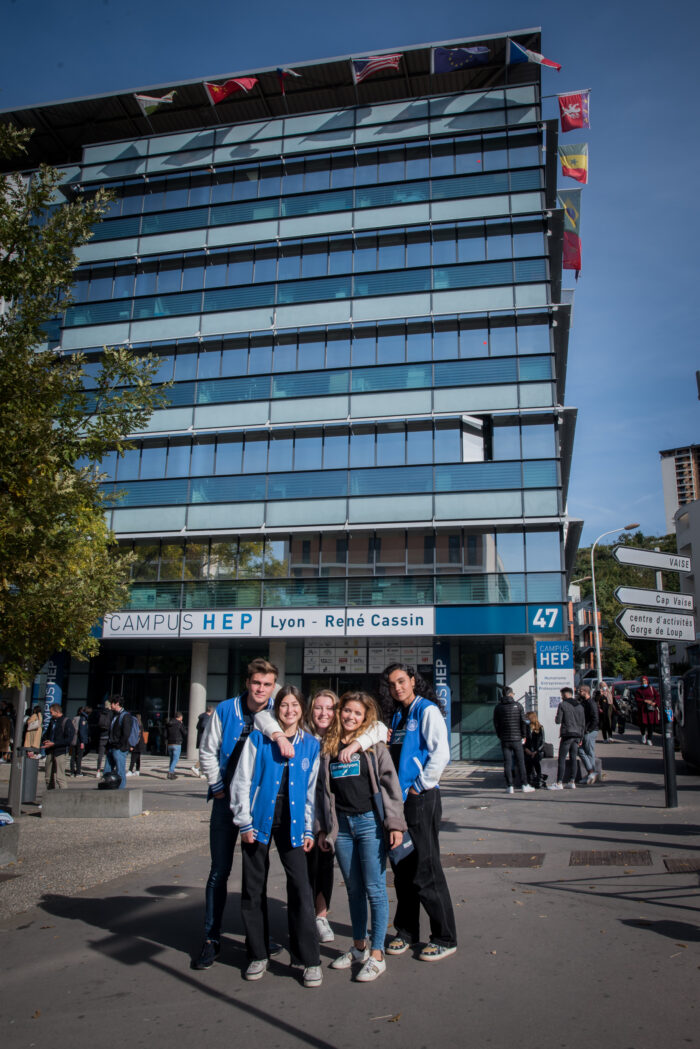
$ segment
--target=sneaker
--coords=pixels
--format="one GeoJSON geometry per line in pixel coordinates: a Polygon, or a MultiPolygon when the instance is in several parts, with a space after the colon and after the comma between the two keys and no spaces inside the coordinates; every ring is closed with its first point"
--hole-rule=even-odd
{"type": "Polygon", "coordinates": [[[401,936],[399,935],[392,939],[386,947],[385,953],[395,957],[403,954],[411,948],[411,944],[401,936]]]}
{"type": "Polygon", "coordinates": [[[303,983],[305,987],[317,987],[321,985],[323,977],[322,969],[320,965],[310,966],[305,968],[303,974],[303,983]]]}
{"type": "Polygon", "coordinates": [[[205,970],[212,966],[220,952],[220,945],[219,941],[208,939],[204,941],[199,956],[192,962],[192,967],[197,970],[205,970]]]}
{"type": "Polygon", "coordinates": [[[365,963],[369,957],[369,948],[364,948],[363,950],[359,950],[353,945],[350,950],[337,956],[331,963],[330,967],[337,970],[349,968],[353,963],[365,963]]]}
{"type": "Polygon", "coordinates": [[[191,766],[191,770],[195,776],[199,778],[201,774],[199,770],[196,766],[191,766]]]}
{"type": "Polygon", "coordinates": [[[563,783],[559,782],[546,786],[548,790],[562,790],[563,788],[563,783]]]}
{"type": "Polygon", "coordinates": [[[534,792],[535,788],[528,784],[526,784],[522,786],[522,791],[523,793],[527,793],[534,792]]]}
{"type": "Polygon", "coordinates": [[[356,976],[356,982],[370,982],[374,980],[380,975],[386,971],[386,963],[384,959],[380,960],[370,956],[356,976]]]}
{"type": "Polygon", "coordinates": [[[571,781],[565,784],[564,785],[564,789],[569,789],[573,790],[576,789],[576,785],[574,781],[571,781]]]}
{"type": "Polygon", "coordinates": [[[444,945],[429,942],[421,951],[419,955],[420,960],[429,962],[441,960],[455,953],[457,949],[457,946],[448,947],[444,945]]]}
{"type": "Polygon", "coordinates": [[[652,739],[647,739],[647,745],[652,746],[654,745],[652,739]]]}
{"type": "Polygon", "coordinates": [[[135,774],[131,771],[127,771],[126,774],[127,777],[130,777],[134,775],[135,774]]]}
{"type": "Polygon", "coordinates": [[[586,781],[588,785],[594,784],[596,782],[597,776],[595,772],[592,772],[588,774],[586,781]]]}
{"type": "Polygon", "coordinates": [[[511,785],[506,788],[506,793],[509,794],[514,794],[514,787],[511,785]]]}
{"type": "Polygon", "coordinates": [[[138,777],[140,776],[140,772],[138,771],[134,771],[133,774],[133,776],[138,777]]]}
{"type": "Polygon", "coordinates": [[[273,957],[277,956],[282,953],[283,948],[282,945],[271,939],[268,939],[268,956],[273,957]]]}
{"type": "Polygon", "coordinates": [[[244,976],[245,979],[251,981],[258,980],[262,978],[268,966],[268,959],[254,960],[249,963],[245,971],[244,976]]]}
{"type": "Polygon", "coordinates": [[[334,933],[326,917],[316,917],[316,924],[319,940],[321,943],[325,943],[334,941],[334,933]]]}

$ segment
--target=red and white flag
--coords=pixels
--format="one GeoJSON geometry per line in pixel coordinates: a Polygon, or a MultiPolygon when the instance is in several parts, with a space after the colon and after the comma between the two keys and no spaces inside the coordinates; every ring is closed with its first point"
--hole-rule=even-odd
{"type": "Polygon", "coordinates": [[[590,127],[589,96],[590,92],[587,90],[557,95],[560,112],[561,129],[562,133],[577,129],[590,127]]]}
{"type": "Polygon", "coordinates": [[[386,55],[366,59],[351,60],[354,84],[358,84],[368,77],[383,69],[398,69],[402,54],[386,55]]]}

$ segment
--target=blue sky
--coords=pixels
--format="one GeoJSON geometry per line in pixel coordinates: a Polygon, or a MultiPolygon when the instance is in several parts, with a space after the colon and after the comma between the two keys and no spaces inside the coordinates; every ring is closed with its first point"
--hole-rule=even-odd
{"type": "MultiPolygon", "coordinates": [[[[566,403],[579,409],[569,503],[570,515],[585,519],[584,544],[606,531],[636,520],[647,534],[665,532],[659,450],[700,442],[700,409],[695,382],[700,356],[693,318],[697,302],[699,230],[694,188],[699,168],[697,44],[700,8],[689,1],[660,5],[644,0],[633,6],[594,0],[585,5],[491,0],[487,12],[453,0],[357,0],[342,7],[315,0],[254,5],[210,0],[116,0],[4,0],[0,46],[0,109],[231,73],[341,55],[538,26],[543,26],[542,53],[562,64],[562,73],[543,69],[543,93],[591,88],[591,130],[564,139],[590,142],[590,180],[582,199],[583,274],[577,285],[569,357],[566,403]]],[[[545,116],[555,116],[555,99],[545,101],[545,116]]]]}

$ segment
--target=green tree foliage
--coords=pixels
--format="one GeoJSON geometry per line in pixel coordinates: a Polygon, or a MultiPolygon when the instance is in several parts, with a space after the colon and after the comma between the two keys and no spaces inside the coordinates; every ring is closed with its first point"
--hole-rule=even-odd
{"type": "MultiPolygon", "coordinates": [[[[677,553],[675,534],[660,537],[646,536],[642,532],[631,533],[623,532],[611,545],[598,545],[595,552],[596,595],[601,619],[601,661],[604,675],[625,678],[634,678],[657,662],[657,642],[627,639],[615,623],[615,618],[623,609],[614,596],[617,587],[625,586],[656,590],[654,570],[619,564],[612,555],[612,547],[619,544],[671,553],[677,553]]],[[[578,550],[574,578],[591,576],[591,546],[578,550]]],[[[663,578],[664,590],[679,591],[678,573],[665,573],[663,578]]],[[[580,585],[583,598],[592,594],[592,581],[584,579],[580,585]]]]}
{"type": "MultiPolygon", "coordinates": [[[[150,384],[156,365],[150,357],[137,358],[122,348],[104,350],[100,374],[86,391],[84,357],[46,349],[45,325],[69,304],[78,247],[87,241],[110,200],[100,191],[92,199],[67,202],[59,194],[60,173],[44,166],[31,178],[12,173],[0,181],[0,490],[0,686],[17,686],[28,681],[53,652],[64,650],[84,658],[96,651],[97,642],[90,632],[103,614],[125,603],[129,555],[120,552],[105,523],[106,504],[99,488],[98,464],[110,448],[122,453],[128,446],[127,435],[142,430],[162,394],[150,384]]],[[[0,125],[0,154],[9,158],[24,149],[29,133],[0,125]]]]}

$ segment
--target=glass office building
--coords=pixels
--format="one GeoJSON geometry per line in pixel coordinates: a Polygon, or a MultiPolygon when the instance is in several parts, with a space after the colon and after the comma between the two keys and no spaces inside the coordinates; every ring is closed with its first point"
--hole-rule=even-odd
{"type": "MultiPolygon", "coordinates": [[[[136,553],[130,604],[104,620],[101,653],[89,666],[72,661],[66,685],[68,701],[97,703],[110,690],[124,693],[127,707],[147,714],[199,709],[239,691],[248,659],[267,654],[302,689],[376,687],[377,673],[391,660],[409,661],[450,692],[453,755],[470,761],[496,755],[491,719],[498,686],[511,683],[520,697],[534,686],[534,638],[567,636],[565,573],[577,547],[578,527],[565,516],[575,412],[563,406],[571,303],[561,290],[563,215],[556,202],[557,121],[541,119],[539,65],[505,65],[506,35],[450,44],[489,47],[487,64],[433,76],[430,44],[405,50],[398,70],[384,70],[354,86],[348,58],[298,65],[283,94],[275,70],[258,71],[256,88],[212,107],[200,82],[176,86],[175,102],[145,118],[131,93],[14,111],[16,122],[34,125],[33,156],[62,166],[66,198],[108,186],[115,196],[108,215],[81,252],[74,300],[51,334],[66,353],[83,350],[96,368],[103,344],[125,344],[160,357],[159,380],[173,380],[167,399],[124,457],[103,462],[113,530],[136,553]]],[[[540,51],[539,30],[511,34],[522,45],[540,51]]]]}

